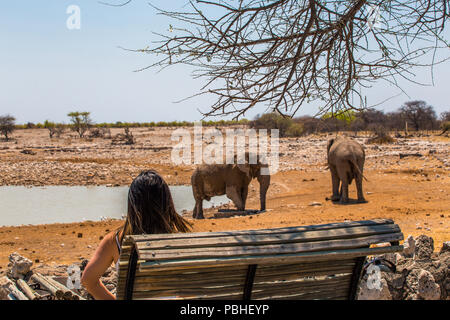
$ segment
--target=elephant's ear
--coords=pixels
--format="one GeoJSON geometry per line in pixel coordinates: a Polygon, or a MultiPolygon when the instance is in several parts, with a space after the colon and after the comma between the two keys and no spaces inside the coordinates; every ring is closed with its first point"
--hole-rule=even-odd
{"type": "Polygon", "coordinates": [[[327,148],[327,153],[328,153],[335,140],[336,139],[331,139],[328,141],[327,148]]]}

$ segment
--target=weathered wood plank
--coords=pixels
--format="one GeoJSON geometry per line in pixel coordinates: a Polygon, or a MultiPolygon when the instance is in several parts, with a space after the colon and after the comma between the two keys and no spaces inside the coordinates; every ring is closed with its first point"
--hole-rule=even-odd
{"type": "Polygon", "coordinates": [[[275,286],[265,289],[254,289],[252,296],[253,299],[294,299],[310,300],[315,299],[335,299],[337,296],[342,297],[348,297],[348,293],[350,285],[350,280],[348,276],[346,279],[341,279],[333,283],[329,282],[316,285],[302,285],[296,286],[292,285],[288,288],[281,286],[275,286]]]}
{"type": "MultiPolygon", "coordinates": [[[[187,274],[180,273],[179,275],[173,274],[168,275],[151,273],[143,273],[137,272],[135,282],[150,283],[169,286],[172,285],[178,286],[191,285],[195,286],[217,282],[225,282],[231,279],[245,279],[247,266],[239,268],[235,268],[231,270],[225,271],[219,269],[212,273],[211,272],[203,274],[202,272],[187,274]]],[[[270,280],[287,280],[301,278],[309,276],[320,276],[343,273],[351,273],[354,266],[354,262],[348,264],[330,265],[319,265],[316,267],[310,266],[306,267],[298,266],[290,266],[290,268],[283,268],[283,265],[271,268],[257,268],[254,281],[257,282],[270,280]]],[[[119,279],[119,284],[126,281],[123,279],[119,279]]]]}
{"type": "Polygon", "coordinates": [[[51,277],[47,277],[48,282],[57,288],[63,291],[64,292],[63,297],[66,300],[85,300],[83,297],[78,294],[56,280],[51,277]]]}
{"type": "Polygon", "coordinates": [[[269,256],[247,256],[219,258],[213,259],[209,258],[188,260],[180,259],[182,260],[158,261],[148,261],[140,264],[140,270],[143,270],[147,268],[170,269],[178,269],[193,268],[201,266],[209,266],[213,265],[217,266],[236,265],[261,264],[270,263],[277,263],[310,262],[314,262],[336,260],[359,257],[359,256],[376,255],[386,253],[403,251],[403,246],[390,246],[392,247],[368,248],[363,248],[340,250],[335,250],[312,252],[289,254],[284,254],[269,256]]]}
{"type": "Polygon", "coordinates": [[[11,283],[8,287],[10,294],[14,296],[10,298],[16,298],[11,300],[15,300],[29,300],[29,299],[14,283],[11,283]]]}
{"type": "Polygon", "coordinates": [[[334,223],[317,225],[305,226],[289,227],[265,229],[231,231],[219,232],[207,232],[185,233],[162,234],[134,235],[125,237],[125,239],[129,238],[136,242],[147,241],[166,240],[170,239],[209,238],[228,236],[232,237],[242,235],[262,235],[284,233],[294,233],[308,231],[314,231],[347,228],[363,226],[367,226],[389,224],[394,224],[393,220],[389,219],[375,219],[371,220],[357,221],[334,223]]]}
{"type": "MultiPolygon", "coordinates": [[[[211,295],[212,296],[228,294],[229,295],[240,294],[242,297],[243,283],[232,284],[224,284],[218,283],[217,286],[192,288],[179,287],[177,288],[154,288],[139,284],[135,284],[135,288],[133,296],[137,298],[142,297],[174,296],[178,297],[207,296],[211,295]]],[[[255,295],[255,299],[258,297],[259,291],[271,294],[276,294],[281,291],[285,293],[296,292],[294,293],[302,292],[307,293],[317,291],[332,290],[334,291],[350,283],[350,275],[343,276],[333,279],[303,281],[296,281],[281,283],[267,283],[254,285],[253,291],[255,295]]]]}
{"type": "MultiPolygon", "coordinates": [[[[243,273],[234,277],[221,278],[219,277],[201,280],[190,280],[189,278],[184,281],[148,281],[148,278],[136,278],[135,287],[137,291],[140,288],[146,288],[150,290],[176,289],[181,287],[189,289],[199,289],[212,286],[236,284],[237,285],[243,285],[247,274],[243,273]]],[[[312,276],[309,274],[297,274],[293,273],[289,274],[270,276],[261,276],[255,277],[254,284],[268,284],[266,283],[276,284],[302,280],[309,281],[308,276],[312,276]]],[[[352,269],[342,269],[335,273],[336,277],[343,276],[350,276],[352,273],[352,269]]],[[[329,276],[334,273],[327,271],[322,271],[314,274],[315,277],[329,276]]]]}
{"type": "Polygon", "coordinates": [[[41,296],[34,291],[24,280],[20,279],[17,280],[17,285],[20,289],[27,297],[30,300],[40,300],[41,298],[41,296]]]}
{"type": "Polygon", "coordinates": [[[31,277],[31,279],[37,283],[45,290],[49,292],[58,299],[63,299],[64,291],[56,287],[48,281],[48,279],[42,275],[38,273],[34,273],[31,277]]]}
{"type": "Polygon", "coordinates": [[[150,250],[164,250],[192,248],[219,247],[254,245],[279,244],[284,244],[297,242],[320,241],[325,241],[339,239],[349,239],[366,236],[375,235],[380,235],[394,233],[400,233],[400,229],[397,225],[389,224],[381,225],[347,228],[341,229],[314,231],[309,231],[294,233],[266,234],[262,235],[245,235],[230,237],[231,236],[208,238],[182,239],[171,239],[156,241],[145,241],[137,243],[137,248],[140,255],[150,250]]]}
{"type": "MultiPolygon", "coordinates": [[[[209,266],[203,267],[199,266],[195,268],[175,270],[142,269],[137,271],[136,276],[147,276],[153,278],[164,277],[181,278],[192,275],[197,275],[202,278],[217,275],[218,273],[222,274],[244,272],[247,270],[247,266],[243,265],[239,266],[231,265],[221,267],[209,266]]],[[[331,262],[327,261],[310,263],[306,262],[300,263],[266,264],[258,265],[257,274],[267,273],[272,271],[276,273],[290,272],[291,270],[302,271],[314,271],[323,267],[338,268],[341,266],[347,266],[349,267],[354,266],[354,259],[349,259],[345,260],[339,260],[331,262]]]]}
{"type": "Polygon", "coordinates": [[[219,248],[215,247],[209,248],[193,249],[189,248],[165,250],[150,250],[140,251],[140,259],[148,261],[160,261],[180,259],[198,259],[203,258],[249,256],[254,255],[276,255],[297,253],[306,252],[332,250],[358,248],[381,242],[387,242],[396,241],[403,237],[401,233],[395,233],[393,234],[387,234],[363,237],[352,239],[333,240],[295,243],[287,243],[272,245],[257,245],[255,246],[249,245],[230,247],[223,247],[219,248]]]}
{"type": "Polygon", "coordinates": [[[256,297],[252,297],[253,299],[258,300],[266,300],[270,299],[271,300],[346,300],[348,297],[348,290],[342,288],[323,290],[319,291],[305,292],[295,292],[287,293],[285,292],[271,293],[267,295],[256,295],[256,297]]]}

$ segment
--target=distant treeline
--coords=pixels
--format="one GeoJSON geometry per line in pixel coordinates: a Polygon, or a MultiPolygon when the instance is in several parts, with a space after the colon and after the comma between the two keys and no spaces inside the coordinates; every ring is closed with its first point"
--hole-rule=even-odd
{"type": "MultiPolygon", "coordinates": [[[[277,113],[268,113],[258,116],[253,120],[242,119],[236,120],[201,121],[203,126],[209,127],[214,126],[248,125],[252,128],[261,129],[278,129],[281,137],[294,137],[316,133],[326,132],[349,131],[357,132],[362,131],[384,132],[391,131],[402,131],[437,130],[442,128],[443,132],[450,130],[450,110],[442,113],[438,117],[433,107],[429,105],[424,101],[417,100],[404,103],[397,111],[386,113],[382,111],[370,108],[362,111],[351,111],[336,113],[328,113],[321,117],[304,116],[295,118],[285,117],[277,113]]],[[[67,128],[77,132],[81,139],[87,131],[95,129],[104,131],[111,128],[127,128],[182,127],[194,126],[194,122],[183,121],[137,122],[95,123],[91,120],[89,112],[69,112],[70,124],[64,124],[47,121],[35,124],[30,122],[26,124],[16,125],[12,116],[0,117],[5,123],[2,127],[8,128],[5,136],[11,133],[13,129],[45,128],[49,130],[50,137],[57,136],[67,128]]]]}
{"type": "Polygon", "coordinates": [[[411,101],[406,103],[396,111],[387,113],[373,109],[369,109],[359,112],[351,111],[334,114],[329,113],[319,118],[308,116],[304,116],[291,119],[282,116],[276,113],[270,113],[257,116],[256,119],[250,122],[250,126],[254,128],[279,129],[280,136],[285,137],[292,137],[324,132],[352,131],[356,133],[360,131],[371,131],[376,133],[390,131],[402,131],[437,130],[441,129],[446,131],[450,124],[450,110],[442,113],[438,117],[432,106],[427,105],[425,101],[411,101]]]}
{"type": "MultiPolygon", "coordinates": [[[[90,127],[97,128],[136,128],[143,127],[141,128],[164,127],[185,127],[194,126],[194,122],[183,121],[157,122],[121,122],[119,121],[115,123],[95,123],[90,125],[90,127]]],[[[221,126],[242,125],[247,125],[250,121],[246,119],[242,119],[240,120],[229,120],[207,121],[201,121],[203,126],[221,126]]],[[[16,129],[48,128],[45,123],[34,123],[30,122],[25,124],[19,124],[15,125],[16,129]]],[[[61,123],[57,124],[66,128],[70,128],[73,124],[65,124],[61,123]]]]}

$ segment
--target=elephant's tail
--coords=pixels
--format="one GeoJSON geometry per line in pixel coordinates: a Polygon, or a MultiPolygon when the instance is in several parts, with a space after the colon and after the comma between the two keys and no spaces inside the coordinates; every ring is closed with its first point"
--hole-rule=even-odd
{"type": "Polygon", "coordinates": [[[368,179],[364,176],[359,167],[356,160],[355,156],[354,154],[351,160],[350,158],[350,161],[354,168],[355,168],[359,175],[361,175],[364,180],[368,181],[368,179]]]}

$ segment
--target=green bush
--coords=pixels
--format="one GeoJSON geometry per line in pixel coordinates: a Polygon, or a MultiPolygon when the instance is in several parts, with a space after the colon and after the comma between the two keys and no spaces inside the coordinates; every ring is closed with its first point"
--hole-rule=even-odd
{"type": "Polygon", "coordinates": [[[299,137],[303,135],[304,131],[304,129],[302,125],[298,123],[293,123],[287,130],[286,132],[286,136],[289,137],[299,137]]]}
{"type": "Polygon", "coordinates": [[[444,131],[440,134],[442,134],[446,132],[450,131],[450,121],[446,121],[441,124],[441,129],[444,131]]]}
{"type": "Polygon", "coordinates": [[[280,137],[285,137],[289,128],[293,125],[294,121],[290,118],[287,118],[277,113],[267,113],[260,116],[255,119],[255,120],[251,122],[250,127],[257,129],[268,129],[266,130],[278,129],[280,137]]]}

